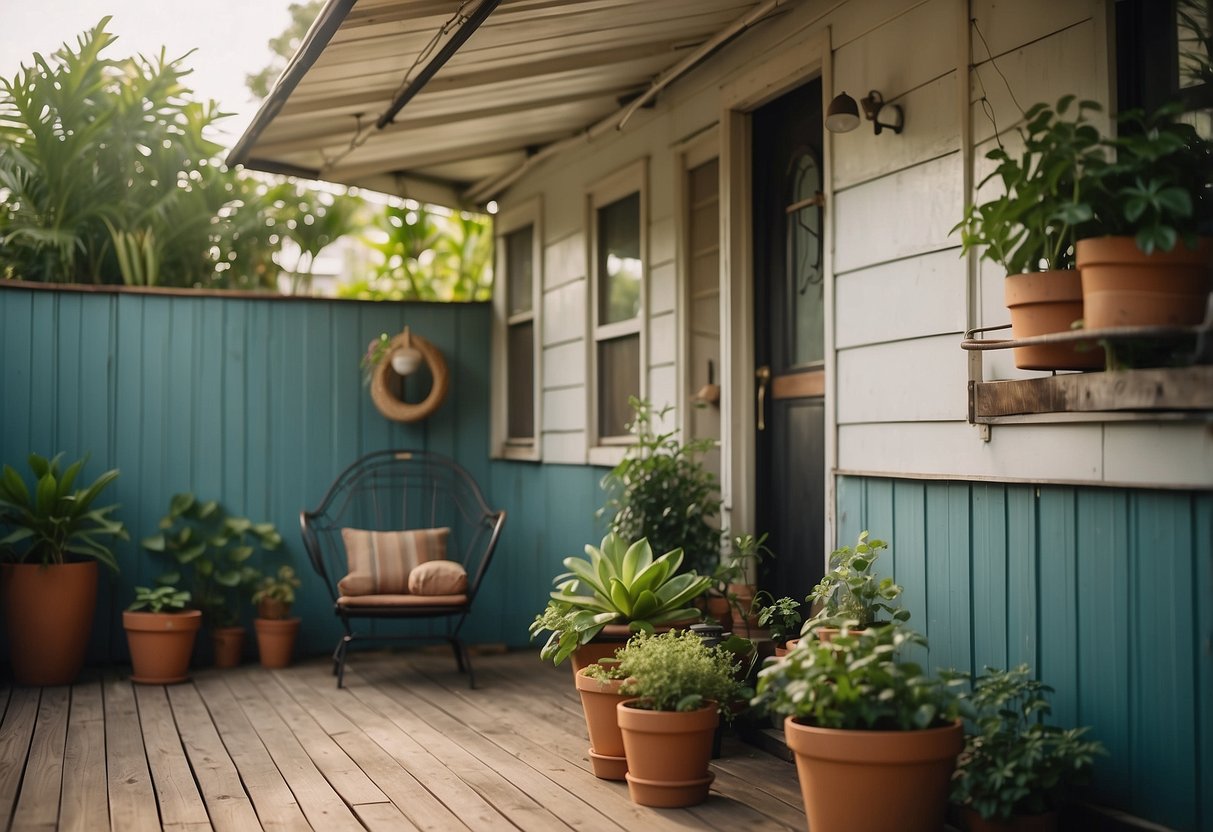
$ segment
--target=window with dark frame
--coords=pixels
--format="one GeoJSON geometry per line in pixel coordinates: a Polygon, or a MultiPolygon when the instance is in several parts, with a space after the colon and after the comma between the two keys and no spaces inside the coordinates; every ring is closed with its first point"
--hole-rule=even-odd
{"type": "Polygon", "coordinates": [[[597,435],[601,440],[627,436],[632,413],[628,397],[640,396],[640,335],[644,263],[641,256],[641,229],[640,192],[636,192],[597,208],[595,214],[595,250],[597,306],[597,319],[595,328],[597,379],[597,435]]]}
{"type": "Polygon", "coordinates": [[[535,321],[533,296],[534,282],[534,225],[527,225],[500,237],[505,250],[503,259],[506,269],[507,308],[506,313],[507,334],[506,339],[507,398],[506,444],[532,445],[535,439],[534,387],[534,356],[535,321]]]}

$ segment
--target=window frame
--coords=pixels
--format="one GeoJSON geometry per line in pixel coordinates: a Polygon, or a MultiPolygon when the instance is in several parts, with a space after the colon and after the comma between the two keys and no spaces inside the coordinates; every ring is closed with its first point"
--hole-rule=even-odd
{"type": "Polygon", "coordinates": [[[495,217],[494,240],[495,285],[493,295],[492,454],[492,458],[528,461],[542,461],[542,309],[544,276],[543,245],[542,198],[537,196],[501,212],[495,217]],[[533,437],[509,437],[509,330],[513,325],[532,323],[532,379],[533,437]],[[511,315],[509,311],[510,279],[505,241],[506,237],[529,226],[532,230],[531,308],[528,312],[511,315]]]}
{"type": "Polygon", "coordinates": [[[589,370],[587,378],[587,416],[588,462],[593,465],[615,465],[623,458],[628,447],[636,442],[632,434],[604,436],[599,435],[600,415],[599,391],[600,375],[598,346],[601,342],[635,334],[639,340],[638,397],[645,398],[648,390],[648,349],[647,336],[650,259],[648,225],[648,158],[644,157],[591,184],[586,191],[586,206],[588,298],[587,347],[589,370]],[[639,247],[641,263],[641,280],[639,310],[632,319],[600,325],[600,276],[598,262],[598,209],[638,193],[639,213],[639,247]]]}

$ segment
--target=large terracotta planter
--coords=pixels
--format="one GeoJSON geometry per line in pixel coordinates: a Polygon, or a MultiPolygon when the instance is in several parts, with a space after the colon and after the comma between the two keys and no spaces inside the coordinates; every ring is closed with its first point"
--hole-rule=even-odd
{"type": "Polygon", "coordinates": [[[20,685],[49,686],[70,684],[80,672],[91,630],[96,601],[98,565],[95,561],[44,566],[37,564],[0,564],[0,604],[3,608],[10,645],[10,659],[16,680],[20,685]]]}
{"type": "Polygon", "coordinates": [[[1204,321],[1210,289],[1213,285],[1213,239],[1201,238],[1196,249],[1189,249],[1181,240],[1171,252],[1157,252],[1147,255],[1140,251],[1132,237],[1101,237],[1077,241],[1076,262],[1082,277],[1085,325],[1089,329],[1130,326],[1173,325],[1196,325],[1204,321]]]}
{"type": "Polygon", "coordinates": [[[576,673],[575,681],[583,706],[590,743],[589,753],[594,773],[598,778],[623,781],[627,766],[622,736],[617,720],[616,705],[625,698],[618,692],[624,680],[609,680],[604,682],[588,677],[584,669],[576,673]]]}
{"type": "MultiPolygon", "coordinates": [[[[1013,338],[1022,338],[1071,331],[1071,323],[1084,317],[1082,282],[1076,270],[1056,270],[1007,276],[1004,285],[1004,299],[1010,313],[1013,338]]],[[[1013,349],[1015,366],[1021,369],[1038,370],[1099,370],[1105,367],[1104,351],[1095,342],[1081,344],[1047,344],[1013,349]]]]}
{"type": "Polygon", "coordinates": [[[288,667],[291,662],[294,645],[300,626],[301,620],[297,617],[283,620],[255,618],[254,623],[258,645],[260,663],[264,668],[276,669],[288,667]]]}
{"type": "Polygon", "coordinates": [[[714,734],[719,721],[716,702],[690,712],[652,711],[630,706],[636,700],[626,700],[617,704],[617,719],[622,733],[627,761],[627,779],[631,800],[640,805],[669,808],[695,805],[705,800],[714,776],[709,770],[714,734]]]}
{"type": "Polygon", "coordinates": [[[962,721],[940,728],[915,731],[875,731],[828,729],[804,725],[789,717],[784,725],[786,743],[796,756],[797,769],[810,831],[815,832],[882,832],[895,829],[901,832],[939,832],[945,820],[951,774],[964,743],[962,721]]]}
{"type": "Polygon", "coordinates": [[[1009,820],[987,820],[971,809],[965,808],[962,813],[964,818],[965,826],[968,832],[1057,832],[1058,820],[1056,812],[1048,812],[1032,815],[1015,815],[1009,820]]]}
{"type": "Polygon", "coordinates": [[[169,613],[136,612],[123,611],[123,625],[126,630],[133,668],[131,680],[143,684],[172,684],[186,681],[191,656],[196,636],[201,624],[201,612],[197,610],[169,613]]]}
{"type": "Polygon", "coordinates": [[[246,628],[236,626],[232,627],[216,628],[212,631],[212,637],[214,648],[214,665],[219,668],[230,668],[239,666],[241,661],[246,628]]]}

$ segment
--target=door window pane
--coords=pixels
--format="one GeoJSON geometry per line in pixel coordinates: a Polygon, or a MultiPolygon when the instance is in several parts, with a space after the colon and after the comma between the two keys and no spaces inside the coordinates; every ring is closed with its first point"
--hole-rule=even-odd
{"type": "Polygon", "coordinates": [[[629,401],[630,396],[639,396],[640,339],[638,333],[598,342],[598,412],[599,416],[598,435],[602,437],[625,436],[633,414],[629,401]]]}
{"type": "Polygon", "coordinates": [[[792,340],[788,347],[788,364],[793,367],[817,363],[824,361],[824,289],[822,253],[822,210],[819,204],[801,205],[820,193],[822,184],[820,170],[812,151],[804,151],[793,163],[791,192],[788,205],[788,265],[790,301],[787,307],[793,318],[788,329],[792,340]]]}
{"type": "Polygon", "coordinates": [[[512,315],[532,310],[533,266],[533,226],[529,225],[504,236],[506,273],[508,285],[508,314],[512,315]]]}
{"type": "Polygon", "coordinates": [[[599,324],[607,324],[628,320],[637,316],[640,309],[642,264],[640,250],[640,194],[634,193],[597,210],[597,257],[599,324]]]}
{"type": "Polygon", "coordinates": [[[507,436],[512,439],[534,439],[534,325],[531,320],[509,326],[507,371],[508,375],[508,403],[507,436]]]}

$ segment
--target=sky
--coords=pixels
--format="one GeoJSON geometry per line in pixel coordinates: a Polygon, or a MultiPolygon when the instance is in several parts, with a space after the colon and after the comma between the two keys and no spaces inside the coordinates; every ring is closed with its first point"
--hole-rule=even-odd
{"type": "Polygon", "coordinates": [[[77,36],[96,25],[106,14],[113,17],[106,29],[118,37],[102,56],[118,59],[135,54],[158,55],[163,45],[172,59],[196,48],[185,64],[194,71],[184,81],[194,89],[198,99],[218,99],[222,110],[235,115],[218,123],[219,132],[212,138],[231,147],[255,114],[260,102],[252,100],[244,82],[245,75],[260,70],[274,57],[266,43],[289,25],[288,0],[79,0],[38,0],[29,4],[15,0],[0,0],[0,77],[12,79],[37,51],[49,57],[65,40],[75,46],[77,36]]]}

